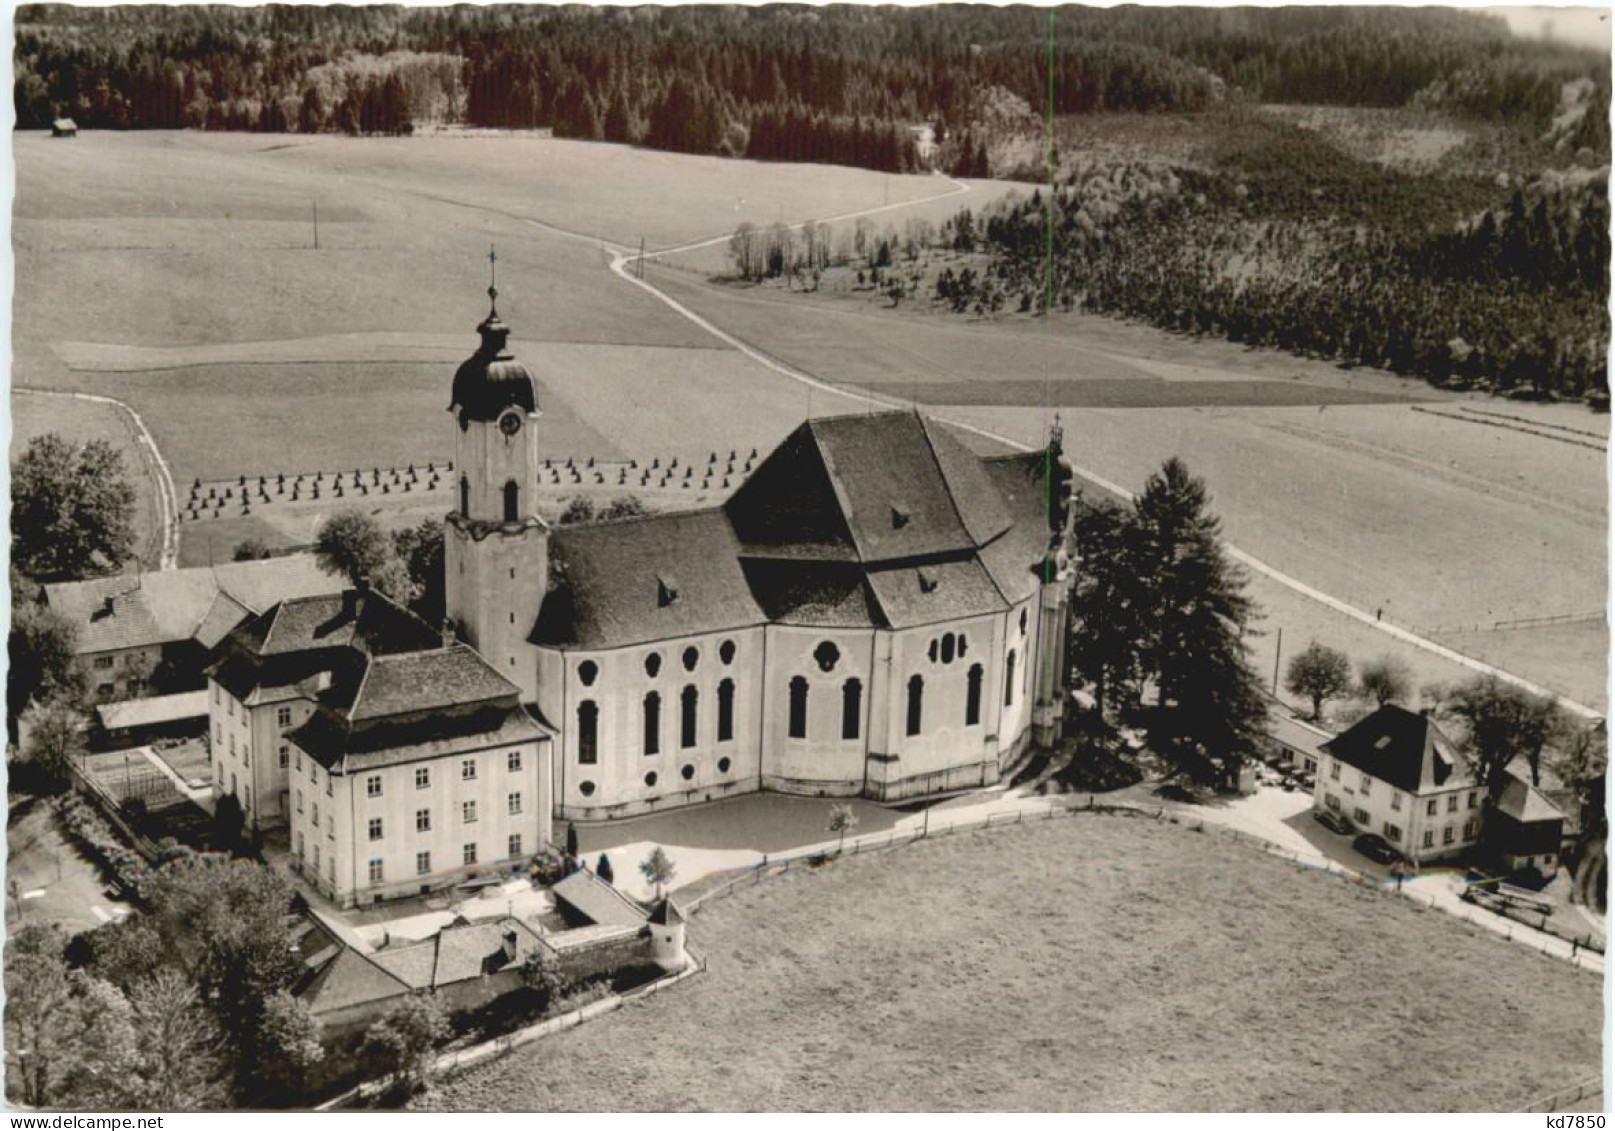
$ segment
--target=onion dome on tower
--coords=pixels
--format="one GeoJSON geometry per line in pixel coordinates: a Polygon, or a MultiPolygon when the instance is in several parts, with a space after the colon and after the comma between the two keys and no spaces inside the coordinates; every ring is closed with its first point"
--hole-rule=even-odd
{"type": "MultiPolygon", "coordinates": [[[[537,384],[524,365],[513,356],[508,347],[509,328],[499,317],[496,306],[497,294],[496,279],[490,278],[490,315],[477,327],[482,341],[476,353],[459,367],[453,381],[450,410],[455,413],[463,429],[469,421],[494,422],[508,409],[515,407],[530,415],[538,411],[537,384]]],[[[490,249],[491,276],[496,259],[494,251],[490,249]]]]}

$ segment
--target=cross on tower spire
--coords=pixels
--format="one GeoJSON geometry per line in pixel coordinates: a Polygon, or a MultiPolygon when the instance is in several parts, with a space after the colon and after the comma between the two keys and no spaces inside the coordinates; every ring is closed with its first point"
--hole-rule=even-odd
{"type": "Polygon", "coordinates": [[[490,298],[490,318],[497,318],[496,302],[498,293],[496,282],[496,268],[497,256],[493,245],[490,245],[489,259],[490,263],[490,285],[487,292],[490,298]]]}

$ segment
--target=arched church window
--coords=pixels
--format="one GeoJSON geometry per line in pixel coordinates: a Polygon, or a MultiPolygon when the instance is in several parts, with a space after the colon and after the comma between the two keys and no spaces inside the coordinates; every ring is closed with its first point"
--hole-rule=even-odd
{"type": "Polygon", "coordinates": [[[842,739],[847,740],[857,739],[860,735],[862,687],[860,680],[853,678],[844,681],[842,691],[842,739]]]}
{"type": "Polygon", "coordinates": [[[967,678],[967,692],[965,726],[974,726],[980,723],[983,678],[984,670],[980,663],[971,666],[967,678]]]}
{"type": "Polygon", "coordinates": [[[681,711],[680,742],[681,748],[687,749],[696,745],[698,726],[698,713],[699,691],[692,685],[686,685],[681,694],[681,711]]]}
{"type": "Polygon", "coordinates": [[[941,661],[945,664],[951,664],[954,658],[955,644],[955,638],[953,634],[949,633],[944,635],[941,642],[941,661]]]}
{"type": "Polygon", "coordinates": [[[583,686],[588,687],[593,685],[598,675],[598,669],[596,663],[586,659],[578,667],[578,677],[583,686]]]}
{"type": "Polygon", "coordinates": [[[717,741],[722,742],[733,740],[734,704],[735,683],[730,679],[723,679],[717,687],[718,702],[717,741]]]}
{"type": "Polygon", "coordinates": [[[518,522],[520,508],[519,485],[512,479],[504,485],[503,492],[504,522],[518,522]]]}
{"type": "Polygon", "coordinates": [[[648,756],[659,754],[660,748],[659,720],[660,716],[660,695],[654,691],[645,696],[643,703],[643,753],[648,756]]]}
{"type": "Polygon", "coordinates": [[[1012,648],[1006,658],[1005,681],[1004,697],[1003,702],[1006,707],[1013,705],[1015,682],[1015,675],[1017,655],[1012,648]]]}
{"type": "Polygon", "coordinates": [[[962,633],[957,636],[957,653],[960,658],[965,656],[967,649],[967,637],[962,633]]]}
{"type": "Polygon", "coordinates": [[[579,735],[579,745],[578,760],[580,765],[592,765],[597,763],[598,759],[597,733],[598,729],[598,706],[592,701],[585,700],[578,705],[577,712],[579,735]]]}
{"type": "Polygon", "coordinates": [[[470,504],[470,486],[467,478],[462,474],[459,484],[460,514],[464,518],[469,518],[470,504]]]}
{"type": "Polygon", "coordinates": [[[788,734],[790,738],[799,739],[806,737],[807,729],[808,685],[807,680],[801,676],[796,676],[789,683],[789,705],[788,734]]]}
{"type": "Polygon", "coordinates": [[[907,704],[906,735],[915,736],[921,734],[923,715],[923,695],[924,687],[923,678],[916,673],[908,682],[907,691],[907,704]]]}
{"type": "Polygon", "coordinates": [[[1023,637],[1027,634],[1028,616],[1027,609],[1023,608],[1020,613],[1019,622],[1019,627],[1020,633],[1023,637]]]}
{"type": "Polygon", "coordinates": [[[827,673],[833,670],[839,659],[839,650],[833,642],[825,641],[817,646],[813,654],[814,660],[822,671],[827,673]]]}
{"type": "Polygon", "coordinates": [[[930,661],[934,663],[938,661],[939,655],[939,641],[933,638],[929,644],[928,654],[930,661]]]}

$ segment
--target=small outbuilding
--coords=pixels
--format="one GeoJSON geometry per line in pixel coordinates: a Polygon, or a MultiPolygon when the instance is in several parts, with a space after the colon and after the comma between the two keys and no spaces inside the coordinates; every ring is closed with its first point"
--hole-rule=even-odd
{"type": "Polygon", "coordinates": [[[1511,775],[1488,819],[1487,847],[1510,872],[1531,869],[1549,878],[1557,871],[1563,834],[1564,814],[1537,788],[1519,777],[1511,775]]]}
{"type": "Polygon", "coordinates": [[[77,131],[76,123],[72,119],[63,117],[54,119],[52,123],[52,136],[58,138],[69,138],[76,137],[77,131]]]}

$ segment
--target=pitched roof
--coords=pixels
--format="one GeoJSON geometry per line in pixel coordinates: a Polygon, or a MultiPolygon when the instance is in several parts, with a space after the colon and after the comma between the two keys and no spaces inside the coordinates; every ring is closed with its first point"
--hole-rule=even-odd
{"type": "Polygon", "coordinates": [[[209,567],[198,567],[52,584],[43,587],[47,604],[74,624],[78,632],[76,650],[79,655],[172,643],[194,638],[206,648],[214,644],[249,612],[261,611],[277,600],[341,591],[342,580],[321,570],[312,554],[301,554],[209,567]]]}
{"type": "Polygon", "coordinates": [[[637,926],[647,921],[645,912],[614,887],[585,869],[574,873],[551,887],[551,895],[565,903],[596,924],[610,926],[637,926]]]}
{"type": "Polygon", "coordinates": [[[1563,821],[1566,815],[1538,789],[1532,786],[1529,782],[1511,774],[1505,787],[1497,802],[1497,809],[1522,824],[1551,821],[1563,821]]]}
{"type": "Polygon", "coordinates": [[[316,1015],[407,994],[413,988],[398,977],[350,946],[341,945],[335,957],[316,973],[310,981],[299,990],[298,995],[316,1015]]]}
{"type": "Polygon", "coordinates": [[[369,657],[368,668],[345,715],[355,722],[402,714],[479,703],[512,695],[520,689],[496,671],[468,645],[457,643],[436,650],[369,657]]]}
{"type": "Polygon", "coordinates": [[[1037,593],[1037,570],[1048,545],[1043,453],[981,458],[952,427],[908,411],[819,418],[797,427],[720,508],[561,528],[551,534],[550,554],[558,584],[545,598],[530,640],[545,646],[613,647],[736,629],[768,622],[834,627],[896,627],[998,612],[1037,593]]]}
{"type": "Polygon", "coordinates": [[[1334,737],[1331,733],[1292,716],[1283,710],[1275,708],[1269,710],[1267,732],[1272,739],[1289,748],[1307,753],[1314,754],[1334,737]]]}
{"type": "Polygon", "coordinates": [[[131,700],[105,703],[97,706],[96,711],[103,727],[109,731],[141,726],[148,726],[200,717],[205,718],[208,714],[208,692],[204,690],[131,700]]]}
{"type": "Polygon", "coordinates": [[[259,656],[283,655],[317,649],[359,645],[369,653],[381,654],[433,648],[441,643],[441,633],[376,590],[346,590],[280,601],[242,626],[234,635],[246,651],[259,656]]]}
{"type": "Polygon", "coordinates": [[[1417,793],[1438,788],[1449,788],[1473,783],[1473,769],[1469,760],[1430,718],[1388,703],[1320,748],[1357,769],[1406,792],[1417,793]]]}
{"type": "Polygon", "coordinates": [[[747,584],[739,563],[739,543],[722,510],[711,509],[557,528],[550,537],[550,554],[565,581],[547,596],[532,636],[533,643],[588,646],[613,646],[738,628],[761,623],[765,619],[747,584]]]}
{"type": "Polygon", "coordinates": [[[369,956],[370,960],[394,978],[414,989],[437,988],[518,966],[534,951],[549,949],[543,939],[525,923],[513,917],[507,917],[471,923],[453,923],[427,939],[382,949],[369,956]],[[507,934],[514,934],[515,952],[513,957],[505,950],[507,934]]]}
{"type": "Polygon", "coordinates": [[[897,629],[983,614],[1005,612],[1009,606],[980,561],[972,556],[961,560],[929,562],[868,571],[868,580],[879,604],[885,623],[897,629]]]}
{"type": "Polygon", "coordinates": [[[679,923],[685,921],[685,915],[677,906],[670,897],[663,897],[653,908],[649,917],[649,922],[655,925],[666,925],[679,923]]]}

